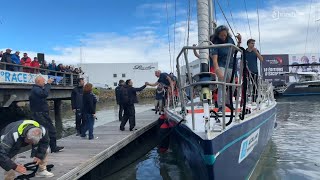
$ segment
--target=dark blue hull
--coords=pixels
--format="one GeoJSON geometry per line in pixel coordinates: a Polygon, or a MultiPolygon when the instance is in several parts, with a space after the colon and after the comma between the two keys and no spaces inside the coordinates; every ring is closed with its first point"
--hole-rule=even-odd
{"type": "Polygon", "coordinates": [[[176,127],[172,136],[172,142],[176,147],[177,153],[183,156],[191,169],[194,179],[235,180],[248,179],[253,171],[263,151],[272,135],[275,124],[276,114],[276,108],[275,107],[245,122],[234,126],[225,132],[221,134],[212,140],[204,140],[189,130],[186,126],[182,125],[176,127]]]}

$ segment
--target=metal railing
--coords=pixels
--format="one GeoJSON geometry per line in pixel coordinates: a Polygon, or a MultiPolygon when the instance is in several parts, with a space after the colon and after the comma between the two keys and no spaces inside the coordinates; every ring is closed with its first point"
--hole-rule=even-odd
{"type": "Polygon", "coordinates": [[[80,76],[81,75],[70,72],[63,72],[46,69],[33,67],[20,65],[16,64],[8,63],[4,62],[0,62],[0,70],[5,70],[15,72],[19,72],[35,74],[49,75],[54,76],[59,76],[64,78],[58,83],[54,82],[53,85],[69,86],[73,86],[77,85],[77,80],[80,76]]]}
{"type": "MultiPolygon", "coordinates": [[[[186,93],[182,92],[187,88],[191,88],[190,91],[191,108],[192,122],[192,129],[195,130],[195,126],[194,101],[193,99],[194,95],[194,88],[195,86],[204,85],[221,85],[222,87],[222,92],[225,93],[226,91],[227,86],[232,88],[235,87],[241,87],[242,85],[242,79],[243,73],[241,70],[243,66],[241,62],[240,66],[240,70],[239,75],[238,82],[234,83],[228,83],[227,80],[227,70],[229,66],[232,55],[234,50],[238,51],[242,54],[243,54],[243,50],[236,46],[232,44],[218,44],[220,45],[199,46],[201,47],[193,46],[184,46],[178,55],[176,60],[177,64],[178,84],[180,92],[179,95],[180,95],[181,103],[181,109],[184,110],[186,109],[186,102],[184,101],[185,97],[184,97],[186,93]],[[191,75],[187,53],[187,50],[192,49],[192,50],[197,49],[221,48],[222,48],[226,47],[230,48],[227,58],[225,69],[223,82],[216,79],[215,81],[202,81],[193,83],[191,75]],[[187,77],[190,83],[190,84],[183,87],[182,85],[180,68],[179,59],[182,55],[184,53],[184,57],[187,71],[187,77]]],[[[226,116],[225,111],[226,98],[223,94],[222,99],[222,128],[225,129],[226,125],[225,120],[226,116]]],[[[242,88],[238,88],[236,100],[236,108],[238,108],[241,89],[242,88]]],[[[238,111],[236,109],[235,113],[235,117],[239,116],[238,115],[238,111]]],[[[181,114],[183,114],[183,118],[185,118],[186,114],[185,112],[181,114]]],[[[243,61],[243,55],[241,61],[242,63],[243,61]]]]}
{"type": "MultiPolygon", "coordinates": [[[[186,115],[186,111],[184,112],[182,111],[186,110],[186,89],[190,88],[191,113],[192,119],[192,129],[195,130],[195,115],[194,110],[195,106],[194,99],[194,87],[201,87],[205,86],[210,87],[210,85],[217,86],[217,85],[222,86],[222,104],[220,105],[222,108],[222,129],[224,130],[229,123],[230,125],[233,115],[226,116],[226,98],[227,86],[229,89],[229,100],[232,108],[234,101],[234,92],[236,88],[237,94],[235,98],[235,116],[237,121],[243,120],[247,110],[246,102],[250,96],[255,98],[257,106],[257,110],[260,110],[260,102],[265,102],[269,105],[270,100],[274,100],[273,93],[272,85],[265,82],[259,77],[257,83],[252,76],[248,68],[244,59],[244,49],[236,46],[232,44],[218,44],[220,45],[199,46],[201,47],[191,46],[186,46],[182,48],[176,59],[177,67],[178,83],[182,114],[184,120],[186,115]],[[211,81],[202,81],[194,82],[192,77],[187,54],[187,50],[194,49],[224,48],[225,47],[229,47],[230,49],[227,56],[227,61],[225,67],[224,75],[224,79],[220,81],[216,78],[211,81]],[[240,65],[240,69],[237,67],[233,67],[234,75],[232,83],[227,79],[227,69],[231,69],[229,65],[232,59],[238,61],[236,58],[236,53],[233,57],[233,51],[237,51],[241,53],[240,65]],[[179,60],[183,53],[184,57],[186,70],[189,84],[183,86],[181,79],[181,72],[180,67],[179,60]],[[242,115],[240,118],[238,110],[239,104],[240,102],[242,106],[242,115]],[[230,116],[230,120],[226,125],[226,117],[230,116]],[[238,80],[236,83],[235,78],[237,74],[238,80]],[[253,92],[253,88],[257,89],[253,92]]],[[[237,61],[233,66],[237,65],[237,61]]],[[[231,110],[232,114],[234,110],[231,110]]]]}

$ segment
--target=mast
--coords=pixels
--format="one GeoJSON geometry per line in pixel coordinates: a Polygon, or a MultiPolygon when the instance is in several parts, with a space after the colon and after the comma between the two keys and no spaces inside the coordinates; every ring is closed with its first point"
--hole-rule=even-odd
{"type": "Polygon", "coordinates": [[[214,9],[213,5],[213,1],[212,0],[208,0],[209,6],[209,37],[214,34],[214,18],[216,17],[213,17],[213,9],[214,11],[213,7],[214,9]]]}
{"type": "MultiPolygon", "coordinates": [[[[198,30],[198,42],[199,46],[207,46],[210,44],[208,43],[209,37],[209,26],[210,22],[209,11],[213,11],[212,10],[209,6],[211,0],[197,0],[197,10],[198,30]]],[[[202,73],[209,72],[209,61],[208,63],[209,57],[209,50],[207,49],[201,49],[199,50],[200,60],[200,72],[202,73]]],[[[204,100],[211,100],[211,92],[208,86],[202,86],[201,93],[201,99],[204,100]]],[[[200,78],[200,81],[204,81],[207,79],[205,78],[200,78]]]]}

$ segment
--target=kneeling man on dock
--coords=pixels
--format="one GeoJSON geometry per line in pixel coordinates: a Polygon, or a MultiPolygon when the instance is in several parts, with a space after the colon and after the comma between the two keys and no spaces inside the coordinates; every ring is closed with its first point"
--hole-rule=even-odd
{"type": "Polygon", "coordinates": [[[11,123],[4,128],[1,132],[0,155],[0,165],[5,171],[5,180],[15,180],[15,171],[22,174],[26,174],[27,170],[23,165],[18,164],[14,162],[16,156],[19,152],[21,148],[32,144],[32,149],[31,156],[34,157],[34,161],[39,165],[38,172],[36,173],[36,177],[53,177],[54,174],[46,170],[47,160],[47,152],[49,145],[49,137],[46,129],[37,122],[32,120],[23,120],[11,123]]]}
{"type": "Polygon", "coordinates": [[[135,126],[135,108],[134,104],[137,103],[138,103],[138,101],[136,93],[137,92],[141,91],[146,87],[147,83],[145,83],[145,85],[139,88],[134,88],[131,79],[127,79],[129,80],[126,80],[125,85],[121,87],[120,92],[120,103],[124,110],[124,115],[121,121],[120,130],[123,131],[125,130],[125,126],[128,120],[129,120],[130,127],[130,131],[133,131],[135,126]]]}

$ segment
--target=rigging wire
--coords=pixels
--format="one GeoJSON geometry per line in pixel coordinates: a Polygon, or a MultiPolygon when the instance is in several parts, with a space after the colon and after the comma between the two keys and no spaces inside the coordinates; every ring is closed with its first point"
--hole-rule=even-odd
{"type": "Polygon", "coordinates": [[[247,21],[250,33],[250,38],[252,38],[252,36],[250,24],[248,14],[246,2],[246,0],[244,0],[245,9],[247,17],[247,21]]]}
{"type": "Polygon", "coordinates": [[[174,36],[173,34],[174,38],[173,42],[174,40],[173,55],[173,66],[171,72],[174,73],[175,65],[174,67],[175,63],[175,57],[176,53],[175,55],[176,41],[175,43],[176,37],[176,7],[177,5],[176,0],[175,0],[174,9],[175,12],[174,17],[175,15],[174,22],[174,36]]]}
{"type": "MultiPolygon", "coordinates": [[[[236,37],[236,36],[227,18],[220,4],[219,0],[217,0],[217,3],[226,21],[233,35],[236,37]]],[[[237,40],[239,39],[235,38],[236,39],[237,43],[239,41],[237,40]]]]}
{"type": "Polygon", "coordinates": [[[171,45],[170,40],[170,30],[168,12],[168,7],[167,0],[165,0],[166,8],[166,15],[167,19],[168,33],[168,42],[169,50],[170,64],[170,70],[172,70],[172,60],[171,57],[172,59],[171,52],[171,47],[170,43],[171,45]]]}
{"type": "Polygon", "coordinates": [[[232,21],[233,25],[234,28],[237,33],[238,31],[237,30],[233,16],[230,5],[230,1],[228,0],[227,1],[228,9],[229,9],[232,21]]]}
{"type": "Polygon", "coordinates": [[[310,23],[311,9],[313,0],[310,0],[309,16],[308,21],[307,31],[306,36],[305,47],[304,56],[306,54],[307,46],[308,37],[309,31],[310,23]]]}
{"type": "Polygon", "coordinates": [[[192,17],[191,12],[191,0],[188,0],[188,13],[189,11],[188,16],[187,31],[187,44],[185,45],[189,46],[189,42],[190,32],[190,27],[191,15],[192,17]]]}
{"type": "Polygon", "coordinates": [[[262,52],[261,47],[261,39],[260,24],[259,9],[259,0],[256,0],[257,6],[257,17],[258,29],[258,33],[259,41],[258,39],[259,43],[259,47],[260,53],[262,52]]]}

